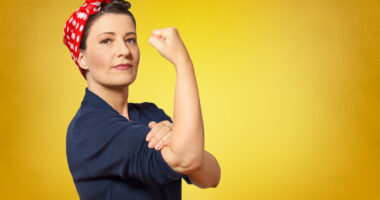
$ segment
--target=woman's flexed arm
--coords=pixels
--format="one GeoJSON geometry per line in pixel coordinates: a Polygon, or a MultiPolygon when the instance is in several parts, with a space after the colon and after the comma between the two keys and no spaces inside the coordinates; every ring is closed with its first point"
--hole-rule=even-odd
{"type": "MultiPolygon", "coordinates": [[[[204,150],[202,166],[200,169],[187,174],[186,174],[193,184],[201,188],[217,187],[219,183],[221,174],[221,170],[219,165],[215,157],[210,153],[204,150]]],[[[158,123],[151,121],[148,126],[153,130],[147,134],[146,139],[149,143],[150,148],[155,148],[156,150],[160,150],[165,146],[170,146],[170,140],[172,133],[172,125],[173,124],[166,120],[158,123]]]]}
{"type": "Polygon", "coordinates": [[[188,53],[182,41],[176,28],[166,28],[162,29],[157,29],[152,31],[152,35],[149,39],[149,43],[153,45],[158,50],[160,54],[173,64],[176,70],[177,77],[176,81],[173,118],[173,132],[171,140],[171,146],[162,148],[161,152],[166,162],[176,171],[183,174],[187,174],[200,169],[203,163],[204,149],[204,130],[197,85],[192,62],[188,53]]]}

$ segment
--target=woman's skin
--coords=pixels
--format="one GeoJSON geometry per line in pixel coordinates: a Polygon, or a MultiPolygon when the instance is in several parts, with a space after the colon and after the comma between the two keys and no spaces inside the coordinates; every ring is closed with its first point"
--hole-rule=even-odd
{"type": "MultiPolygon", "coordinates": [[[[163,132],[168,133],[170,127],[170,135],[165,139],[170,139],[170,145],[163,146],[160,151],[164,159],[172,169],[182,174],[186,174],[194,184],[201,188],[216,187],[219,183],[221,170],[217,161],[210,153],[204,150],[204,132],[203,123],[197,85],[192,62],[188,53],[179,35],[178,31],[174,28],[154,29],[152,35],[149,39],[149,43],[157,49],[161,55],[173,64],[176,70],[177,77],[174,103],[173,124],[169,125],[165,122],[160,122],[156,124],[150,122],[151,132],[163,132]],[[167,126],[160,125],[166,123],[167,126]]],[[[88,84],[88,89],[98,95],[123,116],[129,120],[128,109],[128,97],[129,85],[133,83],[136,78],[140,55],[139,49],[136,40],[136,29],[129,15],[122,14],[106,13],[99,17],[90,28],[86,43],[88,49],[80,51],[78,59],[81,68],[85,70],[88,84]],[[131,68],[124,70],[114,68],[116,65],[129,63],[131,68]]]]}
{"type": "MultiPolygon", "coordinates": [[[[205,151],[205,158],[204,156],[205,161],[203,164],[204,166],[199,170],[189,174],[187,174],[194,184],[201,188],[215,187],[217,186],[213,186],[215,179],[220,179],[220,168],[215,158],[209,152],[205,151]],[[219,170],[219,174],[214,172],[215,168],[219,170]],[[210,179],[205,179],[204,177],[208,177],[210,179]]],[[[149,148],[155,148],[157,151],[166,146],[170,146],[170,140],[172,133],[172,123],[166,120],[158,123],[153,121],[149,123],[149,126],[152,130],[147,134],[146,139],[149,143],[149,148]]]]}
{"type": "Polygon", "coordinates": [[[156,121],[152,121],[147,125],[152,129],[147,135],[145,140],[149,142],[148,145],[149,148],[154,148],[157,150],[161,150],[162,147],[170,145],[170,141],[172,133],[172,125],[173,124],[166,120],[158,123],[154,122],[156,121]]]}

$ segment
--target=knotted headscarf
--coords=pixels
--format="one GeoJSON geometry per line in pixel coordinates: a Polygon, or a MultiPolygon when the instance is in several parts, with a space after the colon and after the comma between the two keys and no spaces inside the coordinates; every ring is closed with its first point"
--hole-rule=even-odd
{"type": "Polygon", "coordinates": [[[102,2],[109,4],[110,0],[86,0],[86,2],[81,5],[70,17],[65,24],[63,38],[63,43],[69,48],[71,56],[84,78],[86,79],[85,74],[83,69],[82,71],[78,62],[79,51],[83,30],[89,16],[95,14],[100,11],[102,2]]]}

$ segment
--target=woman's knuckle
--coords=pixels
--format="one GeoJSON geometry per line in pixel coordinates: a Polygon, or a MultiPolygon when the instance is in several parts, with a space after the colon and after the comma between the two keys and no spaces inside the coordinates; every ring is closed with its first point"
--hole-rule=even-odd
{"type": "Polygon", "coordinates": [[[174,27],[170,27],[169,30],[169,32],[174,33],[176,32],[176,28],[174,27]]]}

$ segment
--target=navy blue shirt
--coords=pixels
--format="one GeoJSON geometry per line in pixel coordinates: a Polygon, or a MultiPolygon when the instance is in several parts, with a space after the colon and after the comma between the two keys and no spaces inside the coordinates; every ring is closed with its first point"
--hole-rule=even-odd
{"type": "Polygon", "coordinates": [[[130,120],[121,115],[99,96],[92,92],[86,87],[84,97],[80,107],[68,127],[66,139],[66,149],[68,164],[78,193],[81,200],[125,200],[129,199],[138,200],[165,200],[176,200],[181,199],[181,179],[183,178],[188,184],[192,184],[188,177],[173,170],[162,157],[161,151],[149,148],[145,138],[150,129],[147,124],[151,121],[159,122],[165,120],[172,122],[171,118],[161,109],[157,107],[154,103],[147,102],[139,103],[128,103],[128,109],[130,120]]]}

